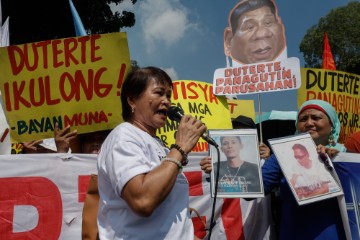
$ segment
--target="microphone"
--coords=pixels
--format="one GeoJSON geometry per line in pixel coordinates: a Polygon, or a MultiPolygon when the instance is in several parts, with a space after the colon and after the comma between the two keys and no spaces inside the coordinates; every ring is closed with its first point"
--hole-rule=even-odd
{"type": "MultiPolygon", "coordinates": [[[[181,118],[184,116],[184,113],[181,108],[174,106],[170,106],[167,112],[167,116],[168,116],[170,120],[180,122],[181,118]]],[[[204,133],[203,133],[201,137],[204,140],[210,144],[216,147],[218,147],[218,145],[211,137],[204,133]]]]}

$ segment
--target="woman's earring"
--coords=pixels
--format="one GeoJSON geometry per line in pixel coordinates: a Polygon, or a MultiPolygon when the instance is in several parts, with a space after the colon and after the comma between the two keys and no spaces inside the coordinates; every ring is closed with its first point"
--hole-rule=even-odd
{"type": "Polygon", "coordinates": [[[135,107],[131,107],[132,111],[132,113],[134,113],[135,107]]]}
{"type": "Polygon", "coordinates": [[[329,136],[328,143],[329,141],[329,145],[334,146],[336,145],[333,135],[332,134],[329,136]]]}

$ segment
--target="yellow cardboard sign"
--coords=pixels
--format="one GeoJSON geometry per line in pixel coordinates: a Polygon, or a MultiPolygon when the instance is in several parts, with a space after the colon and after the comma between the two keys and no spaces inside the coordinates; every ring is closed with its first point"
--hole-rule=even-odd
{"type": "MultiPolygon", "coordinates": [[[[178,80],[173,82],[173,87],[172,104],[181,108],[184,112],[184,114],[190,114],[205,123],[208,129],[232,129],[231,119],[229,110],[226,99],[225,97],[218,97],[213,94],[212,84],[209,83],[191,80],[178,80]]],[[[179,124],[168,119],[165,126],[157,130],[157,136],[164,141],[164,142],[168,147],[175,142],[175,135],[179,124]]],[[[208,144],[201,138],[195,147],[194,146],[193,152],[199,152],[208,151],[208,144]]]]}
{"type": "Polygon", "coordinates": [[[5,110],[10,127],[12,139],[19,142],[52,137],[54,128],[55,122],[62,128],[69,125],[80,133],[109,129],[113,128],[122,121],[121,115],[120,92],[123,80],[130,67],[130,60],[126,34],[121,33],[106,34],[58,39],[0,48],[0,89],[2,93],[5,110]]]}
{"type": "Polygon", "coordinates": [[[320,99],[329,102],[337,112],[341,123],[341,133],[338,141],[341,143],[345,142],[347,137],[352,133],[360,130],[360,75],[353,74],[340,71],[336,71],[320,69],[303,68],[301,71],[301,78],[303,82],[300,89],[298,91],[298,108],[305,101],[313,99],[320,99]]]}
{"type": "Polygon", "coordinates": [[[229,109],[231,116],[232,120],[240,115],[241,115],[249,117],[255,122],[256,122],[255,111],[254,105],[254,101],[252,100],[246,100],[232,99],[228,99],[227,101],[229,108],[229,109]]]}

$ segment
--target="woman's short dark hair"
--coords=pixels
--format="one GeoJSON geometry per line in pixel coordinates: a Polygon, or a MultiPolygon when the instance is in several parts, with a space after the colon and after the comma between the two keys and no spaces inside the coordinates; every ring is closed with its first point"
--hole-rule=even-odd
{"type": "Polygon", "coordinates": [[[274,2],[271,0],[245,0],[243,1],[242,1],[234,7],[230,14],[230,19],[229,19],[233,33],[235,33],[237,28],[238,28],[238,19],[245,13],[249,11],[252,11],[265,6],[269,7],[271,11],[274,15],[276,20],[277,17],[274,2]]]}
{"type": "Polygon", "coordinates": [[[238,139],[239,143],[242,144],[241,138],[238,136],[221,136],[220,138],[220,142],[221,146],[223,143],[223,139],[227,137],[236,137],[234,138],[238,139]]]}
{"type": "Polygon", "coordinates": [[[150,66],[141,68],[137,67],[133,67],[126,77],[122,86],[121,92],[122,114],[124,121],[130,121],[132,114],[132,110],[127,100],[129,98],[136,98],[140,96],[144,92],[148,86],[151,80],[155,80],[156,82],[161,84],[170,86],[172,89],[172,81],[168,74],[160,68],[150,66]]]}

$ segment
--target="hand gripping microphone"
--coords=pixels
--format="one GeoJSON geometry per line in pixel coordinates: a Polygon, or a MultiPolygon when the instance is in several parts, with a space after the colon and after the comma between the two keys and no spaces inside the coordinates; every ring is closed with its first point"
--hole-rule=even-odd
{"type": "MultiPolygon", "coordinates": [[[[168,116],[170,120],[180,122],[181,118],[184,116],[184,112],[178,107],[174,106],[170,106],[167,112],[167,116],[168,116]]],[[[210,137],[204,133],[203,133],[201,137],[203,139],[210,144],[216,147],[218,147],[218,144],[210,137]]]]}

